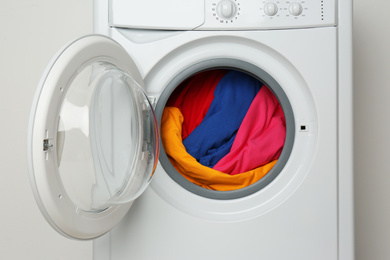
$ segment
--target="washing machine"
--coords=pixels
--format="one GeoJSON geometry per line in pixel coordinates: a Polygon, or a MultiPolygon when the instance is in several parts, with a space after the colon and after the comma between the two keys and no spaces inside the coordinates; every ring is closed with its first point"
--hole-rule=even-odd
{"type": "MultiPolygon", "coordinates": [[[[40,81],[32,107],[28,135],[28,157],[30,178],[34,195],[41,212],[51,226],[62,235],[73,239],[93,240],[94,260],[155,259],[308,259],[353,259],[352,126],[351,1],[323,0],[165,0],[95,0],[94,5],[94,34],[75,40],[58,52],[49,64],[40,81]],[[179,145],[171,149],[170,134],[166,127],[168,109],[172,98],[185,84],[203,73],[219,72],[240,74],[255,81],[277,101],[283,116],[283,144],[277,159],[260,177],[254,177],[253,169],[245,173],[250,177],[236,185],[221,186],[220,179],[213,179],[213,172],[207,174],[207,183],[198,180],[206,177],[188,177],[172,153],[177,151],[185,141],[178,130],[179,145]]],[[[235,113],[229,112],[226,120],[216,127],[224,129],[235,113]]],[[[248,122],[253,124],[259,121],[260,110],[255,110],[254,116],[248,122]]],[[[237,83],[234,88],[239,96],[243,84],[237,83]]],[[[249,155],[256,159],[262,151],[256,151],[249,155]]],[[[242,173],[225,178],[239,178],[242,173]]],[[[226,101],[223,106],[233,110],[226,101]]],[[[241,136],[248,137],[253,129],[241,136]]]]}

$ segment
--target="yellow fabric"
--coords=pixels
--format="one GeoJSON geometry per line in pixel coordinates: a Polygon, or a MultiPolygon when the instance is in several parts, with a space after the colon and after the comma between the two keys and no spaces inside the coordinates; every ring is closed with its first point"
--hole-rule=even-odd
{"type": "Polygon", "coordinates": [[[263,166],[257,168],[253,170],[235,175],[230,175],[202,165],[197,162],[195,158],[188,154],[182,142],[182,124],[184,119],[182,114],[178,108],[174,107],[166,107],[162,115],[161,132],[162,141],[165,151],[176,170],[184,176],[188,180],[202,187],[213,190],[224,191],[234,190],[246,187],[258,181],[270,171],[275,164],[277,160],[275,160],[263,166]]]}

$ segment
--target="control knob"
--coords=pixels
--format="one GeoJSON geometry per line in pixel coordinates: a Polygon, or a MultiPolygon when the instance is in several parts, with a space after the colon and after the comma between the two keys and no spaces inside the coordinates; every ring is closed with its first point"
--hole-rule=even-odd
{"type": "Polygon", "coordinates": [[[302,5],[300,3],[296,2],[295,2],[291,4],[290,3],[289,10],[290,14],[292,14],[294,16],[298,16],[302,13],[303,9],[302,5]]]}
{"type": "Polygon", "coordinates": [[[237,7],[235,3],[233,1],[229,0],[223,0],[219,2],[217,6],[217,12],[218,16],[225,19],[229,19],[234,17],[236,15],[237,11],[237,7]]]}
{"type": "Polygon", "coordinates": [[[270,3],[266,3],[264,7],[264,13],[269,16],[273,16],[276,15],[278,11],[278,7],[275,3],[269,2],[270,3]]]}

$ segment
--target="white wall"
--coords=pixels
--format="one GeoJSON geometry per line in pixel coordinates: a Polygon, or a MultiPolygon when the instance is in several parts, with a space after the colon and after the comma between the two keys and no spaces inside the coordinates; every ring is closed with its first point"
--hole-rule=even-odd
{"type": "Polygon", "coordinates": [[[390,20],[388,10],[390,10],[390,0],[354,0],[354,65],[355,137],[355,197],[356,255],[358,260],[390,260],[390,154],[389,150],[390,144],[390,20]]]}
{"type": "MultiPolygon", "coordinates": [[[[59,259],[86,260],[92,258],[91,242],[74,241],[64,238],[51,229],[40,213],[33,198],[28,178],[26,158],[26,131],[30,107],[39,78],[49,60],[62,45],[75,38],[92,32],[92,0],[19,0],[3,2],[0,8],[0,131],[0,200],[2,206],[0,210],[0,259],[59,259]]],[[[390,0],[354,0],[354,22],[355,138],[356,260],[374,259],[379,260],[390,259],[390,155],[388,151],[390,130],[390,20],[387,12],[390,8],[390,0]]]]}
{"type": "Polygon", "coordinates": [[[12,0],[1,2],[0,9],[0,142],[0,200],[1,204],[0,213],[0,259],[21,260],[83,260],[92,259],[92,243],[69,240],[56,233],[45,221],[35,203],[29,182],[27,167],[26,142],[28,119],[33,96],[41,75],[46,65],[59,48],[72,39],[92,32],[92,0],[12,0]]]}

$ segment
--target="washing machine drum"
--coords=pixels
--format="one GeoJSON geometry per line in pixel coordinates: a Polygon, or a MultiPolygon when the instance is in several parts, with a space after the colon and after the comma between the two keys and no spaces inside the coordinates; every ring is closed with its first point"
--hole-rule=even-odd
{"type": "Polygon", "coordinates": [[[258,181],[270,171],[277,161],[282,151],[286,136],[286,124],[283,111],[277,99],[269,88],[257,79],[243,72],[232,70],[215,69],[199,73],[186,80],[177,87],[169,99],[163,113],[161,123],[161,135],[164,148],[172,165],[188,180],[202,187],[213,190],[224,191],[234,190],[246,187],[258,181]]]}

